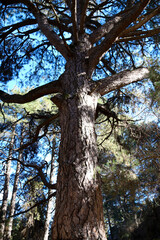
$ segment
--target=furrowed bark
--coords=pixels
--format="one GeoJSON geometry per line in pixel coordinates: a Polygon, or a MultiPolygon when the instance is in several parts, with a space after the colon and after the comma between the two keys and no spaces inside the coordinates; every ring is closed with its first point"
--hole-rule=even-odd
{"type": "MultiPolygon", "coordinates": [[[[30,164],[22,164],[27,167],[34,167],[46,186],[56,190],[56,208],[54,220],[52,227],[52,240],[68,239],[69,240],[106,240],[103,217],[102,194],[101,196],[100,181],[97,172],[97,145],[95,132],[94,128],[98,97],[119,88],[147,77],[148,73],[147,69],[141,68],[131,71],[125,71],[117,74],[110,68],[110,64],[107,66],[109,71],[115,75],[98,81],[91,81],[91,76],[97,64],[103,55],[119,37],[130,24],[138,17],[150,0],[143,0],[133,7],[127,9],[111,19],[105,24],[93,32],[88,39],[87,34],[79,34],[78,39],[76,36],[79,32],[79,26],[83,33],[83,28],[85,20],[84,15],[86,8],[81,8],[84,2],[88,3],[88,0],[84,1],[76,0],[72,1],[66,0],[68,6],[73,17],[69,28],[73,27],[74,36],[76,44],[73,43],[73,53],[68,58],[68,51],[63,40],[58,37],[53,31],[46,16],[39,13],[36,6],[30,0],[16,0],[18,1],[9,0],[3,1],[7,4],[16,3],[21,3],[25,4],[35,17],[41,30],[52,44],[67,60],[65,71],[59,80],[30,91],[22,96],[20,95],[10,95],[0,90],[0,99],[5,102],[11,103],[15,102],[20,104],[32,101],[47,94],[60,93],[52,98],[53,102],[59,106],[61,131],[61,140],[59,156],[59,168],[57,184],[55,185],[47,182],[42,171],[42,167],[34,166],[30,164]],[[101,44],[94,47],[92,46],[103,37],[105,37],[101,44]],[[32,10],[31,6],[34,6],[32,10]]],[[[95,22],[93,28],[98,27],[100,23],[95,22]]],[[[103,6],[108,3],[105,1],[98,6],[103,6]]],[[[128,6],[132,5],[132,1],[128,1],[128,6]]],[[[38,135],[41,125],[36,130],[38,135]]],[[[93,11],[89,17],[92,17],[93,11]]],[[[103,61],[104,65],[108,63],[103,61]]]]}
{"type": "Polygon", "coordinates": [[[77,52],[76,57],[67,63],[65,73],[62,80],[65,94],[59,109],[60,113],[61,134],[61,141],[59,157],[59,166],[57,183],[56,204],[56,210],[54,220],[52,227],[52,240],[65,239],[74,240],[87,239],[99,240],[97,239],[106,240],[104,225],[103,214],[102,198],[97,171],[97,155],[96,138],[94,126],[98,95],[96,93],[90,96],[90,88],[86,72],[87,68],[85,64],[85,59],[78,49],[77,52]]]}

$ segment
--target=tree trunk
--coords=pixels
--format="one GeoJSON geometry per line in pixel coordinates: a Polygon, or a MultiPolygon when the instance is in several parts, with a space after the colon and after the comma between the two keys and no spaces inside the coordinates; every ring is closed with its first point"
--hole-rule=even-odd
{"type": "MultiPolygon", "coordinates": [[[[13,216],[15,211],[16,198],[18,185],[19,179],[20,169],[21,165],[20,162],[17,162],[17,165],[15,177],[13,189],[11,201],[10,212],[10,216],[13,216]]],[[[9,240],[11,239],[11,236],[13,224],[13,217],[10,217],[9,220],[8,225],[8,229],[6,233],[6,239],[9,240]]],[[[19,155],[19,160],[21,160],[22,156],[22,152],[20,152],[19,155]]]]}
{"type": "MultiPolygon", "coordinates": [[[[44,240],[48,240],[49,231],[49,227],[50,221],[51,216],[50,216],[52,208],[53,200],[51,197],[48,201],[47,208],[46,218],[45,220],[44,235],[44,240]]],[[[51,162],[50,177],[50,182],[52,185],[54,178],[54,159],[55,155],[54,157],[55,153],[55,139],[53,139],[52,150],[51,162]]],[[[52,194],[53,190],[51,189],[49,189],[48,192],[48,196],[50,196],[52,194]]]]}
{"type": "MultiPolygon", "coordinates": [[[[20,162],[17,161],[17,164],[15,176],[13,189],[12,194],[10,209],[10,211],[9,215],[12,216],[14,215],[15,209],[16,199],[17,191],[18,187],[19,177],[21,166],[20,162]]],[[[11,236],[13,224],[13,217],[10,217],[8,222],[8,226],[6,230],[6,240],[10,240],[12,238],[11,236]]],[[[20,147],[23,143],[23,125],[22,123],[21,134],[21,136],[20,147]]],[[[22,151],[20,151],[18,155],[18,159],[21,160],[22,160],[22,151]]]]}
{"type": "Polygon", "coordinates": [[[61,79],[65,88],[64,91],[65,94],[61,97],[61,102],[54,98],[53,101],[59,105],[61,130],[62,131],[59,158],[59,169],[57,183],[56,208],[54,220],[52,227],[52,240],[67,239],[100,240],[106,240],[103,216],[103,212],[102,197],[96,170],[97,162],[97,153],[96,138],[94,126],[95,122],[95,115],[98,96],[95,94],[91,94],[87,73],[87,68],[81,54],[77,54],[75,58],[67,63],[65,72],[61,79]]]}
{"type": "Polygon", "coordinates": [[[109,228],[111,240],[114,240],[112,228],[111,222],[110,215],[107,204],[106,207],[106,209],[108,221],[109,228]]]}
{"type": "Polygon", "coordinates": [[[12,158],[12,152],[14,141],[14,134],[15,129],[13,129],[13,133],[11,137],[9,148],[8,159],[7,157],[6,166],[5,179],[3,195],[2,206],[1,211],[2,213],[0,227],[0,240],[3,240],[4,238],[5,231],[5,227],[7,211],[8,196],[9,192],[9,186],[10,176],[11,164],[11,160],[8,160],[12,158]]]}

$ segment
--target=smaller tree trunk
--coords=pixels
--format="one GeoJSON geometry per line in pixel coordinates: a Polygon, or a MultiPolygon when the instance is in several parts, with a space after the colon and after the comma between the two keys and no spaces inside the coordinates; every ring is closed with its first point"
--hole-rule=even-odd
{"type": "MultiPolygon", "coordinates": [[[[15,177],[13,190],[12,195],[11,202],[10,211],[10,215],[11,217],[9,219],[8,228],[6,234],[6,239],[9,240],[11,239],[11,236],[13,224],[13,217],[12,217],[14,214],[15,210],[16,198],[18,185],[19,179],[20,169],[21,165],[20,162],[17,162],[17,165],[15,177]]],[[[21,160],[22,156],[22,152],[20,153],[19,154],[19,160],[21,160]]]]}
{"type": "MultiPolygon", "coordinates": [[[[14,214],[15,210],[16,198],[18,186],[20,170],[21,166],[20,162],[17,162],[17,164],[15,176],[13,189],[12,194],[10,210],[10,215],[11,217],[9,218],[8,227],[6,231],[6,240],[10,240],[11,239],[11,235],[13,226],[13,217],[12,217],[14,214]]],[[[21,136],[20,147],[23,143],[23,124],[22,126],[21,132],[21,136]]],[[[22,151],[20,151],[18,156],[18,160],[22,160],[22,151]]]]}
{"type": "MultiPolygon", "coordinates": [[[[49,225],[51,217],[50,215],[52,207],[52,199],[51,197],[48,201],[46,216],[45,222],[44,233],[44,240],[48,240],[49,230],[49,225]]],[[[54,173],[53,175],[54,167],[54,163],[55,147],[55,139],[53,139],[52,149],[51,162],[50,177],[50,182],[52,185],[54,178],[54,173]]],[[[53,190],[51,189],[49,189],[48,192],[48,196],[50,196],[52,194],[53,190]]]]}
{"type": "Polygon", "coordinates": [[[108,208],[108,205],[106,208],[107,214],[108,222],[110,233],[111,240],[114,240],[112,229],[110,216],[108,208]]]}
{"type": "Polygon", "coordinates": [[[2,202],[2,206],[1,210],[2,214],[0,226],[0,240],[3,240],[4,238],[5,231],[5,227],[7,211],[7,206],[9,190],[10,173],[11,169],[11,160],[10,160],[12,157],[12,152],[14,141],[15,129],[14,129],[11,139],[9,147],[9,151],[8,156],[6,163],[5,181],[4,186],[3,198],[2,202]]]}

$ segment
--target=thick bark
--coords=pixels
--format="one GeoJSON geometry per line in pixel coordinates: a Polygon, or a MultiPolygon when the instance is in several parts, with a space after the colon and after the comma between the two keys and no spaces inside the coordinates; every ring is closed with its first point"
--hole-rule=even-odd
{"type": "Polygon", "coordinates": [[[106,240],[103,217],[102,197],[96,170],[97,162],[97,152],[95,131],[94,126],[98,95],[94,94],[90,95],[90,88],[86,72],[87,68],[84,63],[83,55],[79,54],[66,65],[66,71],[61,81],[63,81],[64,90],[67,94],[62,97],[61,104],[59,101],[61,132],[62,132],[59,159],[59,170],[57,183],[56,206],[56,210],[54,220],[52,227],[52,240],[65,239],[79,239],[97,240],[96,239],[106,240]]]}

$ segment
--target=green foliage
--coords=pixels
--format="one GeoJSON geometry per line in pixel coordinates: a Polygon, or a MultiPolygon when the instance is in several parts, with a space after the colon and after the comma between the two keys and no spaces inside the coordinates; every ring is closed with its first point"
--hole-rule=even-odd
{"type": "MultiPolygon", "coordinates": [[[[4,179],[4,171],[5,167],[4,160],[6,159],[8,152],[8,148],[14,125],[16,128],[16,132],[14,145],[14,149],[18,148],[25,143],[29,142],[35,134],[37,127],[54,114],[57,113],[57,109],[49,99],[47,96],[45,98],[35,101],[29,104],[17,105],[19,104],[4,104],[0,115],[1,121],[1,130],[0,141],[1,145],[0,154],[0,165],[1,173],[0,179],[2,184],[0,190],[2,190],[4,179]]],[[[17,200],[21,202],[15,213],[27,210],[37,202],[46,197],[46,188],[39,177],[37,175],[37,171],[33,168],[28,168],[21,165],[20,180],[18,187],[17,200]]],[[[31,237],[36,240],[40,237],[43,237],[44,225],[46,210],[46,206],[45,202],[42,206],[38,206],[25,214],[19,216],[14,218],[13,225],[12,240],[27,239],[31,237]]],[[[45,133],[42,140],[32,144],[23,150],[22,158],[21,161],[25,163],[35,164],[44,166],[44,172],[46,179],[48,178],[47,173],[50,164],[45,161],[45,155],[51,154],[51,144],[53,131],[54,127],[56,135],[56,128],[60,128],[56,119],[47,125],[53,125],[47,127],[44,125],[41,129],[40,134],[45,133]],[[40,149],[41,144],[43,143],[44,149],[40,149]]],[[[13,151],[12,172],[10,179],[10,185],[13,185],[15,175],[16,161],[18,155],[18,151],[13,151]]],[[[8,227],[8,219],[6,219],[6,230],[8,227]]],[[[18,90],[14,90],[14,94],[18,92],[18,90]]]]}
{"type": "Polygon", "coordinates": [[[152,81],[154,88],[150,90],[150,95],[152,99],[152,104],[156,104],[156,106],[160,106],[160,63],[158,59],[157,61],[151,62],[150,67],[150,80],[152,81]]]}
{"type": "MultiPolygon", "coordinates": [[[[145,219],[149,214],[149,209],[154,212],[152,208],[148,207],[150,203],[152,207],[152,198],[156,199],[158,192],[157,190],[159,185],[159,171],[160,167],[159,158],[159,149],[160,129],[156,123],[144,124],[132,124],[134,123],[125,125],[128,127],[122,127],[119,129],[115,129],[111,137],[101,144],[99,150],[99,171],[101,175],[104,198],[104,207],[106,219],[106,223],[109,228],[109,239],[114,239],[114,238],[122,240],[128,240],[132,239],[136,240],[143,239],[142,236],[136,238],[136,234],[140,234],[140,232],[144,232],[145,236],[144,238],[149,240],[157,234],[159,233],[159,226],[155,223],[151,226],[156,230],[147,232],[145,221],[148,221],[148,227],[153,220],[155,218],[146,220],[145,219]],[[149,234],[150,238],[147,238],[147,234],[149,234]]],[[[103,133],[103,139],[105,134],[107,123],[102,123],[100,128],[98,128],[98,133],[103,133]]],[[[160,204],[157,202],[157,208],[157,212],[160,204]]],[[[101,135],[98,139],[100,144],[101,140],[101,135]]]]}

